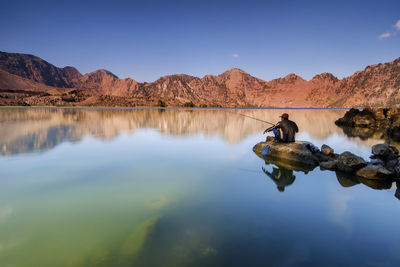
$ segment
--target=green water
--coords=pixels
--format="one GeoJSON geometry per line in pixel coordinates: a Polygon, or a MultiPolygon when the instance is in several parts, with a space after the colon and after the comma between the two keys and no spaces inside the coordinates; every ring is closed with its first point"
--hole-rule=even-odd
{"type": "MultiPolygon", "coordinates": [[[[266,124],[237,114],[243,114],[274,122],[283,110],[144,110],[30,109],[0,109],[0,266],[322,266],[400,266],[400,202],[395,196],[397,184],[356,180],[317,168],[309,172],[287,171],[286,180],[274,181],[265,173],[284,173],[278,167],[259,158],[252,151],[253,145],[266,137],[261,134],[266,124]],[[283,186],[285,190],[278,190],[277,185],[283,186]]],[[[329,144],[339,153],[348,150],[367,158],[372,144],[383,142],[378,132],[366,138],[351,137],[332,123],[344,114],[344,110],[286,110],[301,128],[297,139],[312,141],[315,145],[329,144]]]]}

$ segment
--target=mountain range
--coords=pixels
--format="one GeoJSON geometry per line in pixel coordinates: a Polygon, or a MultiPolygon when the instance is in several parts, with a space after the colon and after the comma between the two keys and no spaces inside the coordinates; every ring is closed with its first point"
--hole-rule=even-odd
{"type": "Polygon", "coordinates": [[[338,107],[383,106],[400,106],[400,57],[391,62],[367,66],[365,69],[341,80],[329,73],[318,74],[308,81],[292,73],[282,78],[267,81],[254,77],[239,68],[232,68],[219,75],[207,75],[201,78],[183,74],[164,76],[153,82],[138,82],[130,78],[120,79],[109,70],[99,70],[82,75],[76,68],[70,66],[59,68],[36,56],[24,54],[0,52],[0,105],[15,106],[154,106],[162,104],[169,106],[234,107],[338,107]]]}

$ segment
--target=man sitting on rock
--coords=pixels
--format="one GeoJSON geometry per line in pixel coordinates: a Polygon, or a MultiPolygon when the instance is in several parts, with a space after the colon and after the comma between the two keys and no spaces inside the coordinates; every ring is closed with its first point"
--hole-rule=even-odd
{"type": "Polygon", "coordinates": [[[298,127],[295,122],[289,120],[289,116],[287,113],[283,113],[280,117],[281,121],[279,122],[274,126],[266,129],[263,134],[267,132],[273,131],[275,136],[275,141],[280,142],[295,142],[295,135],[298,131],[298,127]],[[282,132],[282,136],[281,134],[280,132],[282,132]]]}

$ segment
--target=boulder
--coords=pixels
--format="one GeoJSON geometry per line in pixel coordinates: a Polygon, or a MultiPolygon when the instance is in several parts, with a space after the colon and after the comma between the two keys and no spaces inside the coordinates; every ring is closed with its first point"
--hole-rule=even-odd
{"type": "Polygon", "coordinates": [[[328,160],[330,161],[325,161],[320,163],[320,167],[321,169],[334,170],[336,167],[336,162],[333,160],[328,160]]]}
{"type": "Polygon", "coordinates": [[[321,151],[323,154],[328,156],[334,153],[334,149],[333,149],[327,145],[323,144],[321,148],[321,151]]]}
{"type": "Polygon", "coordinates": [[[336,162],[336,165],[340,171],[347,172],[354,172],[363,167],[367,165],[366,161],[362,158],[353,154],[353,153],[346,151],[339,155],[339,156],[336,162]]]}
{"type": "Polygon", "coordinates": [[[385,158],[392,154],[393,154],[393,150],[388,146],[390,145],[384,144],[375,144],[377,145],[373,145],[371,149],[373,155],[383,158],[385,158]]]}
{"type": "Polygon", "coordinates": [[[269,158],[278,159],[281,163],[294,164],[298,164],[312,166],[317,166],[319,163],[318,158],[309,150],[310,144],[309,142],[298,141],[291,143],[282,143],[271,141],[267,141],[265,142],[261,142],[257,144],[253,147],[253,151],[260,157],[271,159],[269,158]]]}
{"type": "Polygon", "coordinates": [[[368,164],[368,165],[360,169],[356,172],[356,175],[367,179],[385,179],[389,178],[394,174],[388,170],[384,167],[380,165],[378,165],[368,164]]]}

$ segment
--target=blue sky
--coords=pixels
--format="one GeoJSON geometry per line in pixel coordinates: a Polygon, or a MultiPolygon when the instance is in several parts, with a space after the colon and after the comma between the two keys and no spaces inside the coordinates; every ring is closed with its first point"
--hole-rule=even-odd
{"type": "Polygon", "coordinates": [[[201,77],[207,74],[219,74],[232,67],[238,67],[259,78],[269,80],[295,73],[308,80],[318,73],[330,72],[340,78],[348,76],[370,64],[392,61],[400,56],[400,1],[276,1],[207,1],[118,1],[26,1],[3,1],[0,10],[0,51],[34,54],[60,67],[72,65],[84,74],[101,68],[109,70],[122,78],[130,77],[139,81],[153,81],[163,75],[182,73],[201,77]]]}

